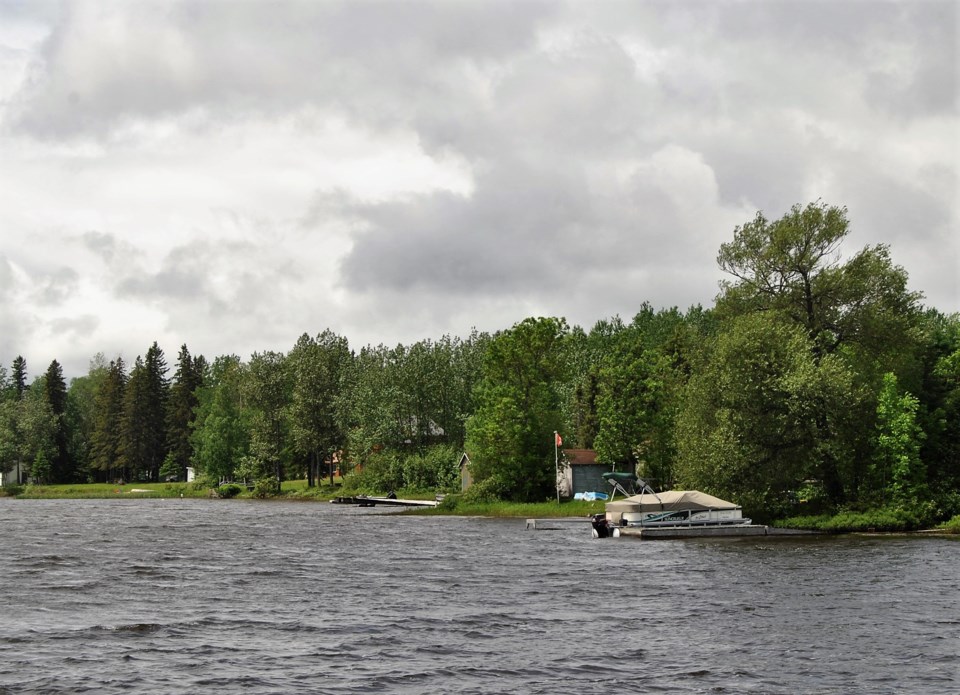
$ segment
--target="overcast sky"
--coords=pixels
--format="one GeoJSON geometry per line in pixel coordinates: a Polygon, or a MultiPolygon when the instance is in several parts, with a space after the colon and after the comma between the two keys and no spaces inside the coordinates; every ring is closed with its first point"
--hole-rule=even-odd
{"type": "Polygon", "coordinates": [[[57,358],[69,377],[83,374],[95,352],[132,361],[156,339],[172,364],[182,342],[203,355],[291,349],[298,336],[331,328],[357,347],[501,329],[529,316],[554,315],[586,328],[615,314],[630,319],[645,300],[657,307],[711,305],[718,291],[717,248],[759,210],[775,220],[795,204],[817,200],[849,207],[848,255],[867,244],[886,243],[928,305],[949,313],[960,310],[960,142],[957,2],[313,2],[49,2],[0,0],[0,365],[24,355],[32,379],[57,358]]]}

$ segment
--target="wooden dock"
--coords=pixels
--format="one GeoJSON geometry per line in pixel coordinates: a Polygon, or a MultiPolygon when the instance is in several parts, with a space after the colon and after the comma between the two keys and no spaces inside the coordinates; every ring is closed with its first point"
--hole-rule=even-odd
{"type": "Polygon", "coordinates": [[[574,524],[591,523],[591,517],[560,517],[558,518],[548,518],[534,519],[528,518],[526,521],[526,530],[557,530],[567,528],[574,524]]]}
{"type": "Polygon", "coordinates": [[[391,497],[382,497],[356,496],[354,497],[337,497],[331,500],[331,503],[356,505],[362,507],[388,506],[411,507],[436,507],[439,503],[434,500],[421,500],[399,499],[391,497]]]}

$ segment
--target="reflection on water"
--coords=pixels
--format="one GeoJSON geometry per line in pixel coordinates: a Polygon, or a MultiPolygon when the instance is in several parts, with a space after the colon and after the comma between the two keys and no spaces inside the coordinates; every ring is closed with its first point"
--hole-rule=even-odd
{"type": "Polygon", "coordinates": [[[588,524],[561,531],[526,531],[522,520],[405,517],[328,504],[187,500],[20,501],[0,498],[2,618],[0,625],[0,693],[54,692],[459,693],[960,693],[960,544],[946,539],[869,537],[647,542],[591,539],[588,524]]]}

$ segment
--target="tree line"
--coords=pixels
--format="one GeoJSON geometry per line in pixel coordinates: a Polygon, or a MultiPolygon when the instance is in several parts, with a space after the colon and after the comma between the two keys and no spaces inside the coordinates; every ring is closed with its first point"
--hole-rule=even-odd
{"type": "Polygon", "coordinates": [[[188,465],[210,479],[257,479],[266,490],[288,477],[306,477],[311,486],[336,466],[353,473],[353,484],[380,488],[455,489],[459,452],[470,454],[477,496],[540,501],[554,492],[553,431],[561,432],[567,446],[595,449],[598,460],[620,470],[635,470],[657,489],[691,486],[774,512],[802,500],[827,506],[919,504],[956,514],[960,506],[960,317],[924,307],[885,245],[872,245],[845,256],[842,245],[849,232],[847,210],[817,201],[771,221],[761,214],[738,228],[718,252],[718,264],[728,275],[712,308],[655,309],[644,302],[633,319],[605,318],[587,330],[555,317],[529,318],[503,331],[352,350],[346,338],[326,330],[315,336],[304,334],[289,351],[220,356],[209,362],[181,347],[172,377],[156,342],[129,369],[122,359],[93,358],[88,374],[66,384],[56,361],[29,386],[22,356],[0,372],[0,468],[20,468],[38,481],[180,479],[188,465]]]}

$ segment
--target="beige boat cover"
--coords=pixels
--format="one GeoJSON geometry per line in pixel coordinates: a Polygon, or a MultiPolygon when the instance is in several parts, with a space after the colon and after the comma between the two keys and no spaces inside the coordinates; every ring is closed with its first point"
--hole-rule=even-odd
{"type": "Polygon", "coordinates": [[[608,513],[671,511],[688,510],[716,510],[739,509],[738,505],[698,491],[688,491],[674,490],[659,493],[655,496],[649,493],[636,495],[620,500],[607,503],[605,508],[608,513]]]}

